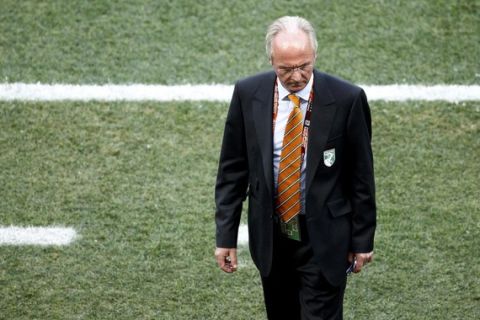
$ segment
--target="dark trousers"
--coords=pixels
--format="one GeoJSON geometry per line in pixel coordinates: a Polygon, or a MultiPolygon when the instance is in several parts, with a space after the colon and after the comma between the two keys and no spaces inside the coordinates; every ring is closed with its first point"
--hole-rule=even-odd
{"type": "Polygon", "coordinates": [[[276,232],[274,240],[274,254],[272,270],[268,277],[262,277],[262,283],[268,320],[312,320],[317,319],[328,320],[332,319],[339,320],[343,319],[343,300],[346,283],[346,277],[344,283],[338,287],[331,286],[323,276],[319,267],[312,261],[313,253],[309,243],[305,228],[303,227],[302,242],[284,238],[280,233],[276,232]]]}

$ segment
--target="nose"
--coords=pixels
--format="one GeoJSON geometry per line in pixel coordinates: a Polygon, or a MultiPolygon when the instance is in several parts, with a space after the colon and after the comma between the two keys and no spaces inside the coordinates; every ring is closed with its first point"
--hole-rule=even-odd
{"type": "Polygon", "coordinates": [[[302,78],[302,74],[300,69],[296,68],[294,69],[293,70],[291,76],[291,80],[296,81],[300,81],[302,78]]]}

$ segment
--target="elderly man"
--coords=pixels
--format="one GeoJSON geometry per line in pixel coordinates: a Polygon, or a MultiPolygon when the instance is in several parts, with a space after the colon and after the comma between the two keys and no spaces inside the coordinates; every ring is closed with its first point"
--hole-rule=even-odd
{"type": "Polygon", "coordinates": [[[308,21],[299,17],[283,17],[270,24],[266,37],[266,50],[274,71],[258,74],[240,81],[235,86],[226,121],[215,192],[216,208],[216,260],[222,270],[229,273],[237,270],[237,239],[242,203],[248,195],[248,218],[250,249],[253,260],[260,271],[268,319],[342,319],[343,298],[348,271],[358,272],[372,260],[376,217],[373,164],[371,145],[371,120],[368,102],[362,89],[347,82],[314,69],[317,52],[317,42],[314,29],[308,21]]]}

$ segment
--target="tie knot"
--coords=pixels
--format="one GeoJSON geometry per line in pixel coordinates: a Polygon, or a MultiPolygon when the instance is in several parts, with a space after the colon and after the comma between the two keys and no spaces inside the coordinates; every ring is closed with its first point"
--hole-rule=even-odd
{"type": "Polygon", "coordinates": [[[294,94],[289,94],[288,97],[294,104],[296,107],[300,107],[300,98],[294,94]]]}

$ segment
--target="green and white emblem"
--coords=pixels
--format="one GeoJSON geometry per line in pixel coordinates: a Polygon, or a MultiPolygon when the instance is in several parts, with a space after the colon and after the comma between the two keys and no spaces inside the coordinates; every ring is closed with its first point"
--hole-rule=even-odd
{"type": "Polygon", "coordinates": [[[333,148],[334,149],[329,149],[324,151],[324,162],[325,166],[330,167],[334,164],[335,160],[335,149],[333,148]]]}

